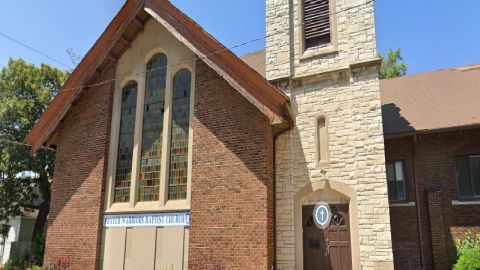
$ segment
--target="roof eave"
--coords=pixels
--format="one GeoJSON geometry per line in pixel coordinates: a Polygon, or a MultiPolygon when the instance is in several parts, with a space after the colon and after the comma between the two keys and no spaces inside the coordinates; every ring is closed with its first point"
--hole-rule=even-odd
{"type": "Polygon", "coordinates": [[[27,136],[25,142],[32,146],[32,153],[37,152],[58,128],[61,122],[70,110],[72,103],[84,92],[83,85],[94,76],[95,72],[105,60],[113,46],[121,36],[126,26],[143,9],[163,25],[175,36],[186,45],[219,74],[234,88],[269,118],[271,125],[293,125],[294,117],[289,105],[289,98],[282,92],[271,85],[261,76],[213,38],[189,18],[178,10],[166,0],[128,0],[87,54],[69,78],[60,92],[27,136]],[[193,44],[185,37],[177,31],[178,27],[185,27],[177,20],[183,20],[183,23],[189,24],[197,31],[191,35],[201,35],[203,43],[193,44]],[[163,19],[158,13],[159,7],[166,10],[163,15],[168,16],[171,21],[177,24],[176,28],[163,19]],[[211,54],[207,53],[206,48],[220,48],[220,53],[211,54]],[[232,77],[236,76],[241,78],[236,72],[249,76],[243,81],[232,77]],[[176,18],[166,12],[175,12],[176,18]],[[203,45],[202,49],[196,48],[203,45]],[[284,108],[286,103],[288,108],[284,108]]]}
{"type": "Polygon", "coordinates": [[[480,123],[476,123],[478,124],[461,125],[457,126],[446,127],[431,129],[426,129],[409,131],[390,133],[384,133],[384,137],[385,139],[389,139],[405,137],[417,135],[425,135],[437,133],[456,131],[473,129],[480,128],[480,123]]]}
{"type": "Polygon", "coordinates": [[[79,64],[75,69],[67,80],[57,96],[34,126],[25,139],[25,143],[31,145],[32,154],[36,153],[45,143],[53,132],[55,132],[58,126],[70,110],[72,102],[74,102],[84,90],[82,85],[94,76],[96,70],[107,58],[113,44],[117,42],[130,21],[132,21],[144,5],[144,0],[128,0],[123,6],[79,64]]]}
{"type": "MultiPolygon", "coordinates": [[[[221,76],[234,88],[255,106],[264,114],[268,117],[272,125],[278,125],[286,122],[291,123],[293,120],[293,115],[290,109],[284,116],[282,104],[276,108],[276,111],[253,95],[238,81],[231,76],[221,67],[212,58],[221,56],[225,58],[230,57],[234,54],[229,50],[222,46],[220,50],[206,52],[191,42],[186,35],[179,32],[176,26],[169,22],[165,17],[169,16],[170,21],[174,21],[180,24],[182,23],[177,21],[167,12],[167,8],[176,9],[172,12],[177,12],[181,15],[184,15],[167,1],[163,0],[159,1],[145,0],[145,11],[149,14],[156,20],[180,41],[196,54],[196,55],[221,76]],[[157,6],[158,3],[163,6],[157,6]]],[[[255,79],[261,78],[264,82],[263,87],[268,87],[271,92],[275,91],[278,98],[284,99],[282,103],[289,102],[289,97],[285,95],[282,91],[269,84],[267,80],[252,68],[239,59],[238,60],[238,64],[244,64],[243,68],[247,68],[251,70],[251,73],[257,75],[255,79]]],[[[187,31],[192,34],[187,36],[195,36],[199,33],[193,33],[184,25],[182,25],[184,31],[187,31]]],[[[206,39],[213,38],[199,27],[199,29],[206,39]]],[[[219,45],[219,42],[215,40],[219,45]]]]}

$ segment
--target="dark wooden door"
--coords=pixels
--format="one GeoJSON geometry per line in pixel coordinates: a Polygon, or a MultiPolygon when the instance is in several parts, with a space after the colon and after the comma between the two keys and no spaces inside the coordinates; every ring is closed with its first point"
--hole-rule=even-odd
{"type": "Polygon", "coordinates": [[[319,229],[315,224],[313,218],[313,211],[315,206],[303,206],[302,212],[303,226],[303,244],[304,270],[352,270],[351,261],[350,238],[348,205],[344,205],[330,205],[332,213],[332,217],[330,225],[324,230],[319,229]]]}

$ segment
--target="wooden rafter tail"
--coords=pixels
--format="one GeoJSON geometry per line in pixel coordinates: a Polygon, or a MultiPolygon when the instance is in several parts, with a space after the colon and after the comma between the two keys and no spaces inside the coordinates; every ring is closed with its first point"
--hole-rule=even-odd
{"type": "Polygon", "coordinates": [[[110,53],[107,55],[107,59],[113,63],[117,63],[118,61],[118,57],[110,53]]]}
{"type": "Polygon", "coordinates": [[[144,23],[137,17],[135,17],[132,22],[132,24],[134,24],[137,28],[139,30],[143,32],[144,30],[144,23]]]}
{"type": "MultiPolygon", "coordinates": [[[[45,144],[46,149],[47,148],[51,148],[52,145],[54,145],[58,135],[58,130],[54,132],[53,135],[48,138],[45,144]]],[[[61,123],[60,126],[62,125],[61,123]]]]}
{"type": "Polygon", "coordinates": [[[128,0],[120,11],[74,71],[65,84],[64,89],[76,89],[72,91],[61,91],[28,135],[25,142],[32,145],[32,151],[36,152],[49,138],[72,107],[72,103],[79,98],[85,91],[79,87],[87,86],[92,83],[92,78],[97,79],[103,76],[97,72],[107,66],[117,64],[125,48],[121,43],[131,43],[139,33],[144,30],[144,26],[149,19],[153,18],[160,23],[176,37],[200,57],[207,56],[204,61],[246,98],[262,111],[271,120],[274,125],[281,125],[284,121],[293,122],[293,114],[290,110],[283,108],[290,99],[283,93],[274,87],[265,79],[226,48],[183,13],[167,1],[161,0],[128,0]],[[215,54],[210,52],[222,52],[215,54]]]}
{"type": "Polygon", "coordinates": [[[128,48],[132,47],[131,46],[132,41],[128,39],[123,35],[122,35],[119,40],[122,43],[128,48]]]}

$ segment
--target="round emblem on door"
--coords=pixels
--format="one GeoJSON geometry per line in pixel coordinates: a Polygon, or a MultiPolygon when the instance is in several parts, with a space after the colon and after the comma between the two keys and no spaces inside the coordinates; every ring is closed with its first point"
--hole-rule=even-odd
{"type": "Polygon", "coordinates": [[[329,205],[325,203],[317,203],[317,204],[314,209],[313,216],[314,222],[316,226],[320,229],[324,229],[328,227],[330,223],[331,219],[331,211],[329,205]]]}

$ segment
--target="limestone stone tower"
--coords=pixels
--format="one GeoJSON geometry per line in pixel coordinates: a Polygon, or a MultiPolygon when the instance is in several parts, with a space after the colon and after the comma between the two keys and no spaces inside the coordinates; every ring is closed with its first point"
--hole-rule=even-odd
{"type": "Polygon", "coordinates": [[[277,138],[276,143],[276,245],[277,269],[310,269],[325,266],[329,269],[393,269],[389,209],[385,171],[384,149],[378,71],[379,61],[376,50],[374,15],[374,2],[370,0],[266,0],[267,39],[266,46],[266,68],[268,80],[283,90],[290,97],[295,117],[295,127],[277,138]],[[321,203],[328,205],[332,214],[326,229],[320,229],[311,221],[316,219],[313,209],[321,203]]]}

